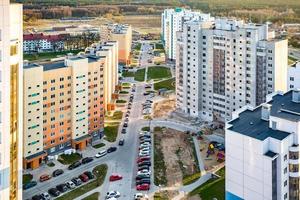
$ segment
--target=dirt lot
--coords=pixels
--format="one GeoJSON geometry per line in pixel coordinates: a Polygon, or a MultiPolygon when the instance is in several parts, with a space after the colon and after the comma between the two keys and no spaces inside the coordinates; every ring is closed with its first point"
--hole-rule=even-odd
{"type": "Polygon", "coordinates": [[[215,168],[217,168],[217,166],[221,164],[221,163],[217,161],[217,156],[218,150],[215,150],[215,153],[211,155],[210,154],[208,158],[207,155],[207,150],[209,143],[209,141],[204,139],[203,140],[199,140],[199,144],[201,153],[201,156],[203,160],[205,168],[208,171],[214,171],[215,168]]]}
{"type": "Polygon", "coordinates": [[[191,175],[199,171],[194,157],[193,151],[193,147],[189,138],[190,136],[182,132],[171,129],[164,129],[161,131],[156,131],[155,136],[159,140],[161,145],[165,163],[166,169],[167,186],[178,186],[182,185],[182,180],[184,176],[191,175]]]}
{"type": "Polygon", "coordinates": [[[154,118],[158,118],[166,116],[171,112],[175,110],[175,105],[176,103],[175,98],[171,98],[173,99],[169,99],[163,100],[154,104],[154,111],[153,116],[154,118]]]}
{"type": "Polygon", "coordinates": [[[111,19],[107,19],[102,17],[99,17],[92,20],[86,21],[88,22],[76,21],[71,22],[69,21],[62,21],[55,19],[42,19],[32,22],[26,22],[24,28],[26,29],[35,28],[39,30],[42,30],[52,28],[54,25],[58,27],[60,26],[75,25],[81,25],[84,23],[91,25],[96,26],[104,25],[105,23],[114,22],[128,24],[132,25],[133,29],[138,31],[150,33],[159,33],[160,31],[160,26],[161,22],[160,19],[160,15],[147,15],[143,16],[139,15],[132,15],[128,16],[124,15],[126,16],[112,17],[111,19]]]}

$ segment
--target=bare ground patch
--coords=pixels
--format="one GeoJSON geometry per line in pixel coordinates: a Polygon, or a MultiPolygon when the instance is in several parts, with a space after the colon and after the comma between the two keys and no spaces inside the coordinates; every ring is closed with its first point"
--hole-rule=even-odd
{"type": "Polygon", "coordinates": [[[166,116],[171,112],[175,110],[175,105],[176,103],[175,98],[170,98],[172,99],[166,99],[158,102],[154,104],[154,111],[153,116],[154,118],[158,118],[166,116]]]}

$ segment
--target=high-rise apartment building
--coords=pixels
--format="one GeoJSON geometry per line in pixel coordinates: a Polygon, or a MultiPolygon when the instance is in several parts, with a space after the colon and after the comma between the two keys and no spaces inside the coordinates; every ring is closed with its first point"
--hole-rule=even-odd
{"type": "Polygon", "coordinates": [[[118,62],[124,64],[130,64],[130,60],[132,41],[132,28],[130,25],[122,24],[109,24],[101,27],[101,40],[107,42],[112,41],[116,41],[118,44],[118,62]]]}
{"type": "Polygon", "coordinates": [[[70,56],[61,60],[57,60],[35,64],[36,63],[29,64],[24,66],[24,158],[24,168],[37,168],[43,160],[46,155],[52,155],[70,148],[82,150],[90,143],[101,138],[103,134],[105,109],[110,106],[114,89],[112,89],[117,84],[118,77],[115,73],[117,70],[117,42],[111,42],[99,46],[96,52],[92,52],[93,48],[88,48],[87,53],[75,56],[70,56]],[[102,55],[102,51],[107,53],[102,55]]]}
{"type": "Polygon", "coordinates": [[[8,0],[1,0],[0,3],[0,79],[0,200],[13,200],[22,199],[22,142],[23,112],[22,87],[23,83],[22,75],[23,57],[22,48],[23,24],[22,5],[18,4],[10,4],[8,0]]]}
{"type": "Polygon", "coordinates": [[[288,67],[288,71],[287,84],[288,90],[295,89],[300,89],[300,62],[298,62],[288,67]]]}
{"type": "Polygon", "coordinates": [[[254,107],[266,101],[266,95],[278,90],[282,91],[286,91],[287,77],[287,40],[274,39],[274,33],[268,30],[268,24],[259,24],[245,23],[241,21],[226,19],[217,19],[213,21],[199,21],[195,20],[184,23],[182,31],[177,33],[176,86],[177,107],[183,112],[194,117],[199,117],[205,120],[210,121],[216,120],[222,122],[231,119],[231,113],[247,104],[254,107]]]}
{"type": "Polygon", "coordinates": [[[266,103],[254,108],[245,106],[240,110],[233,114],[233,119],[227,123],[225,131],[226,157],[226,200],[289,200],[296,200],[300,199],[300,192],[299,154],[300,150],[299,146],[300,138],[300,90],[294,90],[283,94],[278,93],[272,97],[267,99],[266,103]]]}
{"type": "Polygon", "coordinates": [[[209,15],[211,14],[204,14],[199,12],[188,10],[181,8],[177,8],[175,9],[165,9],[161,17],[161,26],[162,34],[161,32],[163,42],[165,47],[166,53],[167,58],[172,60],[176,59],[176,39],[177,41],[176,33],[177,31],[181,31],[185,22],[193,20],[206,21],[210,21],[214,19],[209,15]]]}

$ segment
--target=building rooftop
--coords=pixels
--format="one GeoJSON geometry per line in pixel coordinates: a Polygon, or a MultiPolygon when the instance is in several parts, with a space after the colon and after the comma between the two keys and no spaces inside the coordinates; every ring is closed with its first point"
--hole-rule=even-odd
{"type": "MultiPolygon", "coordinates": [[[[287,137],[290,133],[278,130],[273,129],[269,127],[269,121],[261,120],[261,105],[253,110],[246,110],[240,113],[238,118],[234,119],[228,123],[232,125],[228,129],[250,137],[260,140],[264,140],[270,137],[281,140],[287,137]]],[[[272,100],[268,102],[271,106],[270,116],[274,116],[292,121],[300,121],[300,103],[295,103],[297,102],[292,101],[293,91],[290,91],[284,94],[278,94],[273,96],[272,100]]]]}

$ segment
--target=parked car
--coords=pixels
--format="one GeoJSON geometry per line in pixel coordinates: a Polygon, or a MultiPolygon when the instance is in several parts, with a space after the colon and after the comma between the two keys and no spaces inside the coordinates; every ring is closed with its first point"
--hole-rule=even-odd
{"type": "Polygon", "coordinates": [[[32,198],[32,200],[42,200],[44,199],[40,196],[42,195],[34,195],[32,198]]]}
{"type": "Polygon", "coordinates": [[[114,181],[121,180],[123,177],[120,175],[116,174],[112,174],[109,179],[110,181],[114,181]]]}
{"type": "Polygon", "coordinates": [[[107,149],[107,153],[111,153],[117,150],[117,147],[111,147],[107,149]]]}
{"type": "Polygon", "coordinates": [[[139,156],[150,156],[150,152],[141,152],[140,151],[139,156]]]}
{"type": "Polygon", "coordinates": [[[60,195],[59,189],[58,191],[56,188],[52,188],[48,190],[48,193],[53,196],[56,197],[60,195]]]}
{"type": "Polygon", "coordinates": [[[67,180],[66,185],[69,189],[73,189],[77,186],[73,183],[75,182],[69,181],[68,182],[67,180]]]}
{"type": "Polygon", "coordinates": [[[125,122],[123,126],[124,127],[128,128],[126,127],[128,127],[128,123],[125,122]]]}
{"type": "Polygon", "coordinates": [[[61,169],[56,169],[58,170],[53,171],[52,176],[55,177],[56,177],[64,173],[65,172],[61,169]]]}
{"type": "Polygon", "coordinates": [[[50,200],[51,197],[50,196],[48,192],[45,192],[40,195],[41,196],[43,200],[50,200]]]}
{"type": "Polygon", "coordinates": [[[141,174],[136,176],[136,180],[140,180],[144,178],[150,178],[150,175],[147,175],[141,174]]]}
{"type": "Polygon", "coordinates": [[[139,169],[138,174],[143,174],[146,173],[144,174],[148,173],[151,174],[151,170],[149,170],[143,169],[145,170],[140,170],[139,169]]]}
{"type": "Polygon", "coordinates": [[[126,134],[126,129],[124,128],[122,128],[121,132],[122,134],[126,134]]]}
{"type": "Polygon", "coordinates": [[[37,185],[37,182],[35,181],[31,181],[23,185],[23,190],[26,190],[31,188],[37,185]]]}
{"type": "Polygon", "coordinates": [[[136,193],[134,196],[134,200],[139,200],[143,199],[148,200],[148,195],[141,193],[136,193]]]}
{"type": "Polygon", "coordinates": [[[83,174],[79,175],[80,180],[83,182],[87,182],[89,179],[87,175],[83,174]]]}
{"type": "Polygon", "coordinates": [[[139,149],[141,151],[151,151],[151,146],[140,146],[139,149]]]}
{"type": "Polygon", "coordinates": [[[151,135],[145,134],[144,135],[140,135],[139,138],[139,139],[150,138],[151,138],[151,135]]]}
{"type": "Polygon", "coordinates": [[[120,139],[118,144],[119,146],[123,146],[124,144],[125,139],[124,141],[124,139],[120,139]]]}
{"type": "Polygon", "coordinates": [[[150,156],[146,156],[144,157],[138,157],[137,162],[137,163],[141,162],[145,160],[151,160],[151,157],[150,156]]]}
{"type": "Polygon", "coordinates": [[[111,192],[107,192],[106,197],[106,199],[115,198],[119,198],[120,196],[120,192],[116,191],[109,191],[111,192]]]}
{"type": "Polygon", "coordinates": [[[140,191],[143,190],[149,190],[150,189],[150,185],[148,184],[140,184],[142,185],[137,185],[136,188],[136,190],[140,191]]]}
{"type": "Polygon", "coordinates": [[[74,178],[72,178],[71,181],[77,186],[81,185],[82,183],[81,179],[76,177],[74,178]]]}
{"type": "Polygon", "coordinates": [[[138,166],[147,165],[151,166],[151,161],[143,161],[139,163],[138,166]]]}
{"type": "Polygon", "coordinates": [[[97,158],[99,158],[104,156],[108,153],[107,152],[106,150],[103,150],[101,151],[94,156],[97,158]]]}
{"type": "Polygon", "coordinates": [[[52,178],[51,176],[47,174],[42,174],[44,175],[41,175],[39,180],[41,181],[39,182],[43,182],[48,180],[52,178]]]}
{"type": "Polygon", "coordinates": [[[136,181],[136,185],[149,184],[151,184],[151,180],[149,179],[141,179],[136,181]]]}
{"type": "MultiPolygon", "coordinates": [[[[146,172],[146,173],[138,171],[137,174],[138,175],[149,175],[150,177],[151,173],[150,172],[146,172]]],[[[144,170],[146,170],[145,168],[144,170]]]]}
{"type": "Polygon", "coordinates": [[[89,171],[85,171],[84,173],[89,179],[93,179],[95,177],[93,173],[89,171]]]}
{"type": "Polygon", "coordinates": [[[69,165],[68,169],[71,170],[72,170],[80,166],[81,164],[81,162],[79,161],[77,161],[75,162],[70,165],[69,165]]]}
{"type": "Polygon", "coordinates": [[[138,166],[138,170],[150,170],[150,166],[146,165],[140,165],[142,166],[138,166]]]}
{"type": "Polygon", "coordinates": [[[85,164],[93,161],[94,159],[91,157],[87,157],[82,159],[82,164],[85,164]]]}
{"type": "Polygon", "coordinates": [[[56,189],[60,191],[62,193],[67,191],[68,190],[68,186],[67,188],[66,184],[62,183],[64,184],[60,184],[56,186],[56,189]]]}

